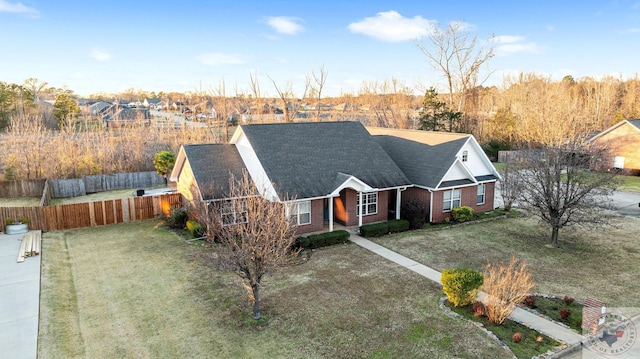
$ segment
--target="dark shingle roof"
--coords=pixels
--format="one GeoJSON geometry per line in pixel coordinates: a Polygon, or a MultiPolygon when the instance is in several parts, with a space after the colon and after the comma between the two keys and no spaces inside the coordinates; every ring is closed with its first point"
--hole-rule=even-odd
{"type": "Polygon", "coordinates": [[[635,119],[631,120],[628,120],[628,122],[637,128],[640,129],[640,119],[635,119]]]}
{"type": "Polygon", "coordinates": [[[230,174],[233,174],[236,179],[241,179],[246,168],[235,146],[230,144],[200,144],[196,145],[187,145],[183,146],[188,161],[202,194],[203,200],[225,198],[229,192],[229,184],[230,174]]]}
{"type": "Polygon", "coordinates": [[[466,142],[468,137],[460,137],[434,146],[398,137],[385,135],[377,135],[373,136],[376,140],[413,183],[417,185],[435,188],[451,166],[455,160],[457,153],[466,142]]]}
{"type": "Polygon", "coordinates": [[[400,169],[359,122],[319,122],[315,123],[269,124],[243,125],[242,129],[252,146],[268,176],[274,183],[279,194],[304,198],[325,196],[335,190],[337,182],[350,176],[354,176],[373,188],[387,188],[411,184],[409,180],[400,169]]]}

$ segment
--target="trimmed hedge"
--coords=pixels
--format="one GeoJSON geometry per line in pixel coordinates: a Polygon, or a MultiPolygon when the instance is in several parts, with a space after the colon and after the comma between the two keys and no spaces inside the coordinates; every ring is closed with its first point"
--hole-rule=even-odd
{"type": "Polygon", "coordinates": [[[473,210],[471,207],[467,206],[463,206],[459,207],[456,207],[452,209],[452,216],[454,220],[461,223],[461,222],[465,222],[473,219],[473,210]]]}
{"type": "Polygon", "coordinates": [[[446,269],[442,271],[441,278],[444,293],[452,304],[457,307],[471,304],[475,302],[477,295],[484,280],[484,276],[476,270],[464,268],[458,268],[454,269],[446,269]]]}
{"type": "Polygon", "coordinates": [[[350,235],[348,231],[344,230],[336,230],[336,231],[317,234],[304,237],[298,237],[295,242],[295,246],[300,247],[306,249],[314,249],[348,242],[348,239],[350,235]]]}
{"type": "Polygon", "coordinates": [[[364,237],[372,237],[384,235],[391,233],[400,232],[405,231],[410,229],[410,225],[409,221],[402,219],[397,220],[391,220],[386,222],[364,225],[360,227],[360,234],[364,237]]]}

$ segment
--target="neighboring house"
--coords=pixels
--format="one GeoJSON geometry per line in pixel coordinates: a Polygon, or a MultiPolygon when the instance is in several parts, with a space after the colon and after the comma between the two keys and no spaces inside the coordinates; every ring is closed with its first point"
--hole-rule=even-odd
{"type": "Polygon", "coordinates": [[[595,144],[605,149],[605,155],[595,159],[594,168],[596,170],[604,171],[612,169],[619,169],[628,174],[640,174],[640,119],[635,119],[621,121],[593,137],[586,142],[589,144],[595,144]]]}
{"type": "Polygon", "coordinates": [[[94,115],[96,115],[104,113],[105,109],[109,108],[109,107],[113,106],[113,103],[102,101],[99,101],[88,104],[88,105],[90,112],[94,115]]]}
{"type": "Polygon", "coordinates": [[[230,173],[240,178],[245,170],[263,195],[271,200],[284,202],[296,224],[298,234],[322,231],[326,222],[331,232],[336,222],[345,226],[354,226],[400,218],[402,205],[413,199],[420,201],[428,210],[428,219],[432,222],[442,221],[449,217],[453,207],[469,205],[477,212],[493,210],[494,186],[499,176],[473,136],[420,131],[365,128],[360,122],[317,122],[313,123],[260,124],[239,126],[229,144],[185,145],[180,150],[170,179],[177,182],[177,189],[190,201],[225,201],[230,173]]]}
{"type": "Polygon", "coordinates": [[[160,102],[163,101],[159,98],[144,98],[146,99],[142,102],[142,106],[149,108],[155,109],[160,102]]]}
{"type": "Polygon", "coordinates": [[[103,125],[110,128],[116,128],[135,124],[148,126],[150,123],[151,116],[148,109],[122,107],[118,109],[114,109],[102,117],[103,125]]]}

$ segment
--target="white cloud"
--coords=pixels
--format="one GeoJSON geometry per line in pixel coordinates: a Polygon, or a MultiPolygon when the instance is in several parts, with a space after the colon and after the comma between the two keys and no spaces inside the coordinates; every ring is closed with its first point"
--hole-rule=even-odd
{"type": "Polygon", "coordinates": [[[538,54],[542,52],[542,48],[534,42],[527,42],[525,37],[521,36],[503,35],[495,36],[493,39],[496,45],[496,55],[501,56],[506,56],[518,53],[538,54]]]}
{"type": "Polygon", "coordinates": [[[640,33],[640,28],[630,28],[625,31],[628,33],[640,33]]]}
{"type": "Polygon", "coordinates": [[[352,32],[366,35],[382,41],[395,42],[410,41],[429,34],[431,29],[437,22],[425,19],[420,16],[416,16],[412,18],[406,18],[397,12],[393,11],[380,12],[373,17],[368,17],[360,21],[349,24],[348,29],[352,32]]]}
{"type": "Polygon", "coordinates": [[[546,27],[547,31],[552,32],[556,31],[555,26],[551,25],[547,25],[546,27]]]}
{"type": "Polygon", "coordinates": [[[111,54],[104,49],[100,48],[94,48],[91,52],[90,56],[98,61],[103,62],[109,61],[111,58],[111,54]]]}
{"type": "Polygon", "coordinates": [[[231,64],[241,64],[245,62],[238,56],[234,54],[214,53],[207,53],[199,55],[194,58],[205,65],[213,66],[217,66],[231,64]]]}
{"type": "Polygon", "coordinates": [[[298,23],[302,20],[300,19],[291,17],[278,16],[274,17],[270,17],[266,18],[266,23],[270,26],[277,32],[282,34],[293,35],[304,31],[304,27],[298,23]]]}
{"type": "Polygon", "coordinates": [[[40,15],[37,9],[25,5],[20,2],[16,3],[11,3],[5,0],[0,0],[0,13],[4,12],[11,13],[29,15],[27,16],[36,17],[40,15]]]}

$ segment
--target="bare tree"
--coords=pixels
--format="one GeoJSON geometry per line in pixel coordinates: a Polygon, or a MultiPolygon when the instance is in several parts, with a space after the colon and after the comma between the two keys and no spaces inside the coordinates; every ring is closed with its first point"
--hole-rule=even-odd
{"type": "MultiPolygon", "coordinates": [[[[327,76],[327,72],[323,64],[320,68],[318,73],[312,71],[310,78],[313,83],[311,89],[315,96],[316,102],[316,120],[320,121],[321,104],[322,92],[324,87],[326,83],[327,76]]],[[[309,78],[308,77],[307,82],[310,83],[309,78]]]]}
{"type": "Polygon", "coordinates": [[[287,213],[286,206],[282,203],[271,201],[262,197],[246,172],[242,179],[236,179],[232,176],[230,180],[229,201],[215,202],[199,211],[207,226],[206,235],[207,239],[212,242],[218,242],[217,251],[219,263],[222,268],[233,270],[243,281],[250,299],[253,303],[253,319],[260,319],[260,299],[259,290],[263,277],[272,271],[276,267],[289,263],[297,254],[298,250],[291,250],[296,237],[294,227],[287,213]]]}
{"type": "Polygon", "coordinates": [[[520,195],[521,194],[520,183],[517,179],[516,174],[517,169],[518,170],[517,165],[513,163],[506,163],[503,170],[500,171],[501,179],[497,182],[497,186],[500,192],[500,195],[503,201],[503,206],[504,210],[508,212],[512,209],[513,205],[520,195]]]}
{"type": "Polygon", "coordinates": [[[428,59],[434,69],[441,72],[445,79],[449,93],[449,107],[460,112],[465,110],[465,97],[468,91],[479,85],[483,84],[492,72],[488,72],[481,77],[481,70],[494,55],[494,46],[491,42],[486,46],[479,45],[477,36],[471,36],[468,30],[467,25],[459,21],[452,21],[442,30],[438,24],[432,27],[426,42],[423,38],[416,43],[418,47],[428,59]],[[455,103],[454,94],[458,94],[457,105],[455,103]]]}
{"type": "MultiPolygon", "coordinates": [[[[278,86],[274,79],[267,75],[267,76],[272,83],[280,100],[282,104],[284,115],[284,122],[293,122],[297,115],[297,109],[294,103],[295,97],[293,91],[293,84],[291,81],[287,81],[286,85],[282,88],[278,86]]],[[[306,82],[303,97],[305,96],[308,89],[309,84],[310,83],[306,82]]]]}
{"type": "Polygon", "coordinates": [[[580,141],[574,140],[564,144],[537,149],[526,150],[525,162],[522,170],[515,172],[516,178],[521,194],[519,200],[526,208],[531,210],[540,220],[551,228],[551,246],[557,246],[559,230],[564,227],[573,224],[588,226],[601,225],[607,223],[607,217],[602,215],[601,208],[610,206],[610,197],[617,183],[616,174],[612,172],[592,172],[588,171],[591,161],[602,156],[603,149],[597,148],[593,145],[579,145],[580,141]]]}

